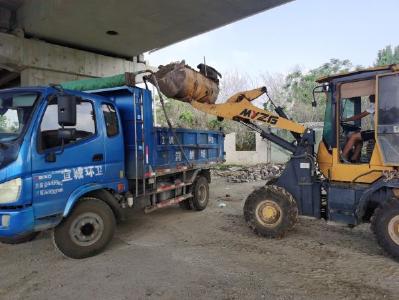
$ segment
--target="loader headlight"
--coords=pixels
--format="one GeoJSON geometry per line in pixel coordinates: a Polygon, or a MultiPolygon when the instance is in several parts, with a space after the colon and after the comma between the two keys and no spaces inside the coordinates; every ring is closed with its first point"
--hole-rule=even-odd
{"type": "Polygon", "coordinates": [[[16,178],[16,179],[11,180],[0,184],[0,204],[11,203],[16,202],[18,199],[20,195],[21,190],[22,182],[20,178],[16,178]]]}

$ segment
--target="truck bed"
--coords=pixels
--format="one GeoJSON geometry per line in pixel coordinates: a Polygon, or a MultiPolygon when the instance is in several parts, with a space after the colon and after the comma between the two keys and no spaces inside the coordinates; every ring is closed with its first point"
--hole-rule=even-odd
{"type": "Polygon", "coordinates": [[[135,87],[124,87],[95,91],[95,93],[109,98],[114,101],[120,112],[125,144],[126,170],[126,175],[128,179],[150,177],[176,171],[176,170],[187,169],[209,166],[224,160],[224,133],[217,131],[197,130],[193,129],[177,128],[173,129],[174,133],[169,128],[161,127],[155,127],[153,117],[153,104],[151,92],[148,90],[135,87]]]}

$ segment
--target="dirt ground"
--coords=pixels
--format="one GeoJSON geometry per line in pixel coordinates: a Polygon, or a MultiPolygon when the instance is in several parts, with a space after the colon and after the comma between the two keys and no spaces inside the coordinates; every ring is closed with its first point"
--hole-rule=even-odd
{"type": "Polygon", "coordinates": [[[368,225],[360,226],[352,229],[315,220],[301,218],[294,230],[282,240],[270,240],[254,235],[244,223],[242,212],[243,200],[255,186],[263,185],[263,182],[227,184],[223,178],[215,178],[211,186],[211,199],[209,207],[203,212],[184,211],[177,207],[168,208],[146,215],[140,212],[133,212],[126,223],[119,225],[116,236],[109,248],[103,254],[84,260],[74,260],[65,258],[55,251],[49,233],[43,233],[33,242],[16,246],[0,245],[0,299],[399,299],[399,264],[385,256],[377,245],[368,225]],[[222,201],[227,207],[218,207],[222,201]]]}

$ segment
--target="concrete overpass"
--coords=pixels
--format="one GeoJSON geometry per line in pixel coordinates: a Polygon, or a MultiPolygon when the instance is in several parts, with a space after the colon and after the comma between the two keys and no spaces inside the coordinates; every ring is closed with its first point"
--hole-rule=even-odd
{"type": "Polygon", "coordinates": [[[163,47],[219,27],[285,3],[292,0],[198,0],[194,1],[184,0],[155,0],[151,1],[141,0],[82,0],[0,0],[0,87],[22,84],[26,85],[43,84],[89,77],[107,76],[126,71],[134,71],[144,68],[143,52],[163,47]]]}

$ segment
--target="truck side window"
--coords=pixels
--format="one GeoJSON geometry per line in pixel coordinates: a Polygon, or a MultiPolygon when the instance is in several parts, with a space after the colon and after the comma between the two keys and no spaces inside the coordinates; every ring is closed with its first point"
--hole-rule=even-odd
{"type": "Polygon", "coordinates": [[[102,111],[103,111],[106,128],[107,136],[110,137],[117,135],[119,133],[118,120],[116,112],[114,106],[110,104],[103,104],[102,107],[102,111]]]}
{"type": "MultiPolygon", "coordinates": [[[[60,147],[62,144],[62,140],[58,136],[58,129],[61,128],[58,123],[57,103],[53,102],[53,103],[50,102],[47,107],[40,126],[40,131],[38,145],[39,143],[38,150],[41,151],[53,148],[60,147]]],[[[76,133],[73,139],[64,140],[64,145],[71,144],[91,137],[96,134],[96,126],[94,110],[92,103],[86,101],[82,101],[77,104],[76,126],[65,126],[65,128],[76,128],[76,133]]]]}

